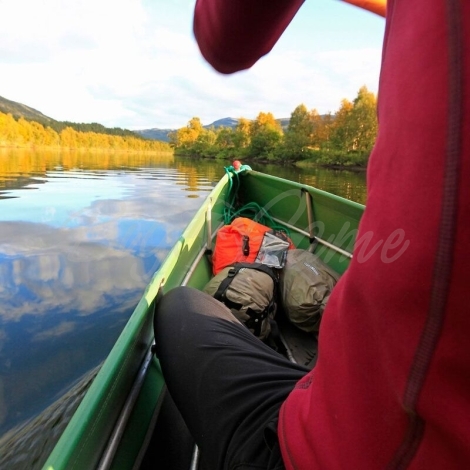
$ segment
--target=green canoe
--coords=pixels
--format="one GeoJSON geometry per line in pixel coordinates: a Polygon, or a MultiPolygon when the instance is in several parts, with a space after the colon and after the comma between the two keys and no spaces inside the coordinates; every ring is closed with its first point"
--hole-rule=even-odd
{"type": "MultiPolygon", "coordinates": [[[[224,224],[228,207],[235,202],[241,206],[248,204],[266,209],[276,224],[284,226],[296,247],[314,250],[338,273],[343,273],[348,266],[359,222],[365,207],[361,205],[311,187],[254,171],[245,165],[237,172],[228,172],[214,188],[152,279],[130,319],[43,467],[48,470],[121,469],[197,469],[197,451],[166,390],[158,360],[152,352],[153,334],[153,318],[155,299],[160,288],[165,292],[179,285],[187,285],[201,289],[211,278],[211,266],[207,255],[214,242],[217,231],[224,224]]],[[[299,351],[288,349],[290,359],[295,359],[299,351]]]]}

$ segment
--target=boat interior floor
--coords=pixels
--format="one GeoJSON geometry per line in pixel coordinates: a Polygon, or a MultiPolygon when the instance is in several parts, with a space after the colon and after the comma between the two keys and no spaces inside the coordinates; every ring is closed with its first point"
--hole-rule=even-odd
{"type": "Polygon", "coordinates": [[[318,351],[318,342],[316,333],[311,333],[301,330],[289,321],[284,313],[282,311],[277,313],[276,318],[276,323],[278,326],[280,338],[285,348],[285,351],[279,351],[288,357],[291,361],[305,366],[311,370],[316,364],[318,351]]]}
{"type": "MultiPolygon", "coordinates": [[[[205,470],[203,460],[197,464],[194,459],[195,444],[181,416],[168,391],[166,390],[156,422],[153,434],[150,440],[145,454],[139,468],[141,470],[154,470],[158,462],[158,468],[169,470],[205,470]]],[[[278,311],[276,315],[276,322],[279,332],[278,338],[270,343],[273,347],[292,361],[312,369],[316,363],[318,346],[317,338],[315,334],[302,331],[290,323],[282,311],[278,311]]]]}

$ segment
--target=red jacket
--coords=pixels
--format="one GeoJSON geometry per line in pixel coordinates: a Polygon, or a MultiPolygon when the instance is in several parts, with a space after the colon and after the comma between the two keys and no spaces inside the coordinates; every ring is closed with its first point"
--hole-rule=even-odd
{"type": "MultiPolygon", "coordinates": [[[[286,469],[470,469],[470,34],[470,0],[389,0],[378,104],[379,134],[368,167],[368,198],[352,263],[336,287],[324,315],[319,342],[319,358],[316,368],[298,383],[281,408],[278,432],[286,469]]],[[[224,73],[251,66],[257,58],[270,50],[301,4],[297,0],[260,2],[249,0],[198,0],[195,19],[195,32],[204,56],[224,73]],[[241,20],[246,13],[243,4],[257,23],[241,20]]]]}

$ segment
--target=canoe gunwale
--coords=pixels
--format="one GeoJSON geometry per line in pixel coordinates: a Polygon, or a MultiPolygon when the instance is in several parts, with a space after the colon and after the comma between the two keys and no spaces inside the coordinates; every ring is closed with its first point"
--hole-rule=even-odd
{"type": "MultiPolygon", "coordinates": [[[[216,237],[217,233],[223,225],[222,222],[213,232],[208,230],[210,234],[210,245],[207,243],[203,246],[190,267],[187,272],[185,277],[181,283],[181,286],[186,286],[194,273],[195,269],[204,256],[212,251],[212,242],[216,237]]],[[[209,227],[210,222],[209,220],[208,227],[209,227]]]]}
{"type": "Polygon", "coordinates": [[[104,451],[100,462],[97,468],[99,470],[108,470],[111,466],[129,419],[142,387],[153,356],[153,342],[145,356],[141,367],[133,384],[127,399],[114,426],[113,432],[104,451]]]}

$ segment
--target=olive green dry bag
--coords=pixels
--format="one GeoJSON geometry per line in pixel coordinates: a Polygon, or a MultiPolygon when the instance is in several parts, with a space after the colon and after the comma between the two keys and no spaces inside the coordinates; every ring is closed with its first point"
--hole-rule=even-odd
{"type": "Polygon", "coordinates": [[[225,268],[212,278],[203,290],[226,305],[239,320],[256,336],[263,340],[267,338],[271,330],[270,322],[274,317],[276,306],[276,298],[278,279],[274,271],[269,267],[260,263],[237,263],[232,266],[225,268]]]}
{"type": "Polygon", "coordinates": [[[280,298],[284,311],[291,322],[300,329],[309,332],[318,332],[323,312],[333,288],[340,277],[317,256],[305,250],[295,249],[288,252],[286,264],[280,273],[280,298]]]}

